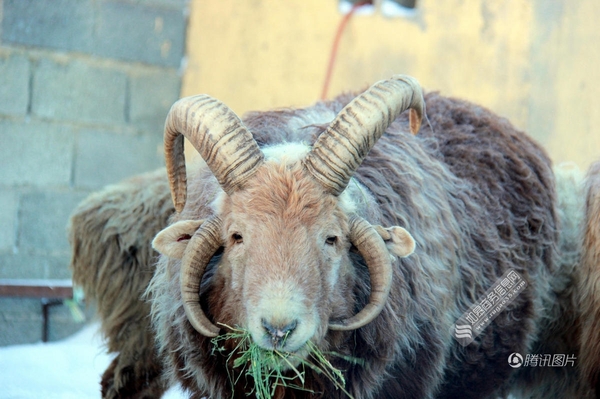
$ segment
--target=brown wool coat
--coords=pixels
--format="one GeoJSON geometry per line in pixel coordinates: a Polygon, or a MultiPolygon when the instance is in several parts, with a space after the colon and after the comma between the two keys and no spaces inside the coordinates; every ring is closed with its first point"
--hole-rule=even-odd
{"type": "MultiPolygon", "coordinates": [[[[541,147],[507,121],[478,106],[434,93],[426,94],[427,118],[417,136],[409,135],[407,115],[403,115],[390,126],[353,176],[370,191],[376,202],[361,215],[372,223],[401,226],[410,231],[418,245],[413,255],[394,261],[393,287],[383,312],[371,323],[355,331],[328,331],[320,347],[364,360],[366,365],[353,364],[336,357],[330,361],[344,372],[348,390],[356,398],[482,398],[508,395],[511,390],[536,397],[592,397],[587,383],[581,383],[579,369],[552,373],[511,369],[506,362],[510,354],[560,350],[579,355],[579,315],[572,309],[580,300],[588,304],[584,313],[594,320],[600,320],[598,303],[589,279],[581,278],[579,264],[581,252],[577,225],[564,234],[560,228],[570,219],[585,216],[577,206],[564,205],[548,157],[541,147]],[[528,287],[468,347],[461,347],[452,335],[455,320],[510,268],[525,278],[528,287]],[[583,300],[571,287],[579,278],[580,283],[583,300]]],[[[75,283],[83,286],[88,298],[96,302],[110,351],[119,353],[102,379],[103,397],[112,398],[139,392],[158,398],[171,381],[179,381],[194,397],[245,398],[249,382],[242,376],[232,391],[225,357],[212,353],[211,341],[197,332],[185,318],[179,288],[181,261],[160,256],[157,263],[149,242],[169,221],[205,218],[213,213],[209,205],[217,194],[217,184],[206,168],[191,166],[188,179],[188,202],[181,215],[174,215],[164,171],[147,174],[105,189],[84,201],[71,218],[70,239],[73,249],[72,266],[75,283]]],[[[296,141],[311,143],[324,130],[323,119],[335,114],[354,97],[348,95],[304,109],[249,113],[243,120],[261,146],[296,141]]],[[[226,281],[216,270],[219,257],[213,259],[202,283],[200,300],[207,315],[235,326],[237,316],[226,281]]],[[[352,254],[354,273],[347,278],[345,311],[353,312],[369,301],[369,276],[361,257],[352,254]]],[[[586,275],[598,276],[598,228],[598,191],[588,199],[586,275]]],[[[314,393],[279,388],[276,398],[341,398],[345,396],[320,375],[308,370],[305,387],[314,393]]],[[[585,372],[595,385],[598,373],[598,345],[585,359],[585,372]]],[[[596,337],[598,328],[584,327],[586,343],[596,337]]],[[[596,171],[586,192],[593,193],[600,185],[596,171]]],[[[579,180],[559,186],[568,192],[578,189],[579,180]]]]}

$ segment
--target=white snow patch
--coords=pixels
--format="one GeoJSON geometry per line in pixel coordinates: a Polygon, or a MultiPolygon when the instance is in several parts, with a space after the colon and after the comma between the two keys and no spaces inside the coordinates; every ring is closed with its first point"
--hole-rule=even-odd
{"type": "MultiPolygon", "coordinates": [[[[112,360],[114,356],[107,354],[100,335],[98,323],[86,327],[75,335],[64,340],[50,343],[41,343],[0,347],[0,399],[36,399],[40,398],[51,399],[100,399],[100,382],[101,376],[112,360]]],[[[188,398],[179,387],[172,387],[162,398],[168,399],[188,398]]]]}

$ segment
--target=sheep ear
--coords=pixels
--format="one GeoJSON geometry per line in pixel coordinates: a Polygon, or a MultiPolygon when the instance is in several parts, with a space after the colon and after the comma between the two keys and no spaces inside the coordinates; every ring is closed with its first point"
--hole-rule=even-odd
{"type": "Polygon", "coordinates": [[[177,222],[167,227],[158,233],[152,242],[152,245],[155,250],[160,253],[171,258],[182,259],[185,250],[191,238],[204,221],[203,219],[201,220],[186,220],[177,222]]]}
{"type": "Polygon", "coordinates": [[[395,226],[389,228],[385,228],[375,224],[375,229],[383,239],[389,252],[393,255],[400,257],[406,257],[410,255],[414,252],[416,244],[410,233],[405,229],[401,227],[395,226]]]}

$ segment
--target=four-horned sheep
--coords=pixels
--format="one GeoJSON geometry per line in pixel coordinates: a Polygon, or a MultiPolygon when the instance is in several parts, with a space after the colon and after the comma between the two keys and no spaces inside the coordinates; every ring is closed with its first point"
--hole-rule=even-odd
{"type": "Polygon", "coordinates": [[[233,329],[242,328],[261,351],[293,354],[295,360],[311,356],[309,348],[316,346],[343,377],[343,390],[317,370],[292,360],[280,365],[286,382],[272,387],[273,398],[488,398],[513,396],[530,398],[593,397],[598,381],[600,350],[600,292],[600,163],[584,179],[568,168],[554,171],[544,149],[506,120],[481,107],[434,93],[423,94],[415,79],[397,75],[355,95],[348,94],[304,108],[249,113],[241,120],[224,104],[206,95],[184,98],[173,105],[165,125],[166,169],[136,177],[88,197],[77,209],[70,220],[73,279],[97,305],[109,351],[119,353],[102,377],[102,397],[159,397],[175,381],[195,398],[243,398],[255,391],[252,374],[238,370],[236,338],[217,340],[233,329]],[[512,270],[527,284],[466,347],[455,338],[455,324],[500,278],[512,270]],[[511,367],[507,359],[513,354],[569,354],[575,359],[575,367],[511,367]],[[202,159],[185,164],[184,137],[195,147],[202,159]]]}

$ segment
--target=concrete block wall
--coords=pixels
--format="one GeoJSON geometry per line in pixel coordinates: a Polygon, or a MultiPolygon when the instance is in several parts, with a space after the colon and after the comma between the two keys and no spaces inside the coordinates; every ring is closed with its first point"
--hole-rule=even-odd
{"type": "MultiPolygon", "coordinates": [[[[162,127],[170,105],[179,97],[186,31],[187,0],[0,0],[0,278],[39,279],[68,279],[71,275],[68,268],[70,252],[65,229],[68,217],[78,202],[97,189],[131,175],[163,166],[162,127]]],[[[41,306],[36,299],[0,298],[0,345],[34,342],[41,340],[41,306]]],[[[59,339],[82,327],[74,322],[64,307],[51,310],[50,339],[59,339]]]]}

